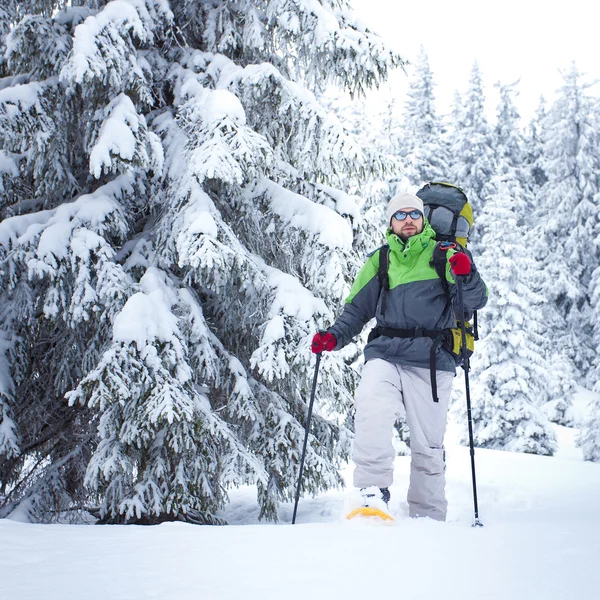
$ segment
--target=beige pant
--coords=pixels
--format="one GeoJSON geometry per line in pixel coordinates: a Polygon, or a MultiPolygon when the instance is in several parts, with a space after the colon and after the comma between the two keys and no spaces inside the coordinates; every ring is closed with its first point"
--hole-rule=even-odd
{"type": "Polygon", "coordinates": [[[356,393],[355,437],[353,453],[353,460],[356,466],[354,473],[354,485],[359,488],[371,486],[388,487],[393,483],[393,464],[395,453],[392,443],[393,426],[398,416],[405,415],[410,431],[411,471],[408,495],[409,513],[411,517],[426,516],[439,520],[445,520],[447,507],[445,492],[445,460],[443,443],[453,376],[451,372],[437,371],[438,403],[433,402],[429,369],[410,367],[394,364],[382,359],[372,359],[364,365],[361,381],[356,393]]]}

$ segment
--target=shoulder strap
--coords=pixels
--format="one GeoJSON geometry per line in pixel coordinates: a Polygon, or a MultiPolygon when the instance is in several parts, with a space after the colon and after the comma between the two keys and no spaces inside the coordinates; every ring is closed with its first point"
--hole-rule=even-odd
{"type": "MultiPolygon", "coordinates": [[[[448,282],[446,278],[446,265],[447,261],[446,254],[448,250],[453,249],[470,254],[467,249],[466,251],[458,242],[439,241],[435,246],[431,263],[439,277],[442,283],[445,292],[448,297],[450,297],[450,291],[448,282]]],[[[475,341],[479,340],[477,318],[477,311],[473,311],[474,329],[473,333],[475,341]]]]}
{"type": "Polygon", "coordinates": [[[445,292],[448,296],[450,294],[449,285],[446,276],[446,267],[447,259],[446,254],[448,250],[455,249],[460,247],[457,243],[444,241],[438,241],[435,246],[431,263],[442,283],[445,292]]]}
{"type": "Polygon", "coordinates": [[[379,258],[378,275],[381,291],[381,307],[380,307],[382,314],[385,313],[387,292],[389,289],[389,277],[388,273],[389,263],[389,257],[390,249],[389,245],[385,244],[379,250],[379,258]]]}
{"type": "Polygon", "coordinates": [[[389,290],[389,277],[388,273],[389,265],[389,257],[390,249],[389,245],[385,244],[379,250],[379,259],[378,276],[382,289],[389,290]]]}

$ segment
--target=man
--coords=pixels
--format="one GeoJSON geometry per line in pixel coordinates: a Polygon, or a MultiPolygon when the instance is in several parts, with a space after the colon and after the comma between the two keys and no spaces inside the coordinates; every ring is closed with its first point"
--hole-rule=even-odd
{"type": "Polygon", "coordinates": [[[372,254],[357,276],[340,318],[325,332],[319,332],[313,338],[312,351],[316,353],[340,349],[350,342],[371,318],[376,318],[378,328],[364,349],[365,363],[355,399],[354,483],[361,491],[365,506],[387,505],[390,495],[388,488],[392,483],[395,453],[392,443],[392,427],[398,416],[405,415],[410,431],[411,470],[408,500],[410,516],[446,520],[444,437],[452,382],[456,366],[456,357],[439,343],[434,350],[437,397],[435,402],[430,370],[432,345],[442,338],[435,332],[456,327],[457,293],[455,277],[462,276],[464,309],[469,312],[482,308],[487,300],[487,288],[467,254],[453,249],[447,252],[448,266],[446,270],[449,296],[432,264],[433,252],[436,244],[435,233],[423,215],[423,201],[414,194],[404,193],[392,198],[387,207],[388,229],[386,235],[390,250],[388,271],[389,289],[384,289],[378,275],[380,250],[372,254]]]}

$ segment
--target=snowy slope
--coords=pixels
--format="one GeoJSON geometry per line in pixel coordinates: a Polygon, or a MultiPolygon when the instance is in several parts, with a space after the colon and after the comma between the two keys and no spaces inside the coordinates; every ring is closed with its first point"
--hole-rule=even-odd
{"type": "MultiPolygon", "coordinates": [[[[555,458],[479,450],[476,454],[482,528],[471,528],[473,514],[468,449],[452,445],[448,453],[449,522],[407,519],[405,500],[409,458],[397,458],[395,484],[392,488],[392,508],[398,519],[391,525],[344,521],[342,515],[352,502],[353,491],[331,492],[313,499],[301,499],[297,525],[258,525],[253,489],[236,490],[224,515],[232,525],[228,527],[202,527],[180,524],[164,524],[157,527],[36,525],[0,520],[0,597],[4,600],[126,600],[155,598],[168,600],[349,599],[455,600],[591,599],[600,597],[600,465],[583,462],[579,451],[571,446],[573,432],[560,428],[558,437],[565,446],[555,458]]],[[[285,507],[283,520],[291,520],[292,505],[285,507]]],[[[349,482],[351,468],[344,472],[349,482]]]]}

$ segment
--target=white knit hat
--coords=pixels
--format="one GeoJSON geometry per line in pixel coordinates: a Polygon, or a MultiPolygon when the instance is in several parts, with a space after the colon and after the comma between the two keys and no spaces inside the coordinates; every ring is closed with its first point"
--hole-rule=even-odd
{"type": "Polygon", "coordinates": [[[387,208],[388,225],[390,225],[392,217],[398,210],[409,209],[417,209],[423,212],[424,207],[423,202],[420,198],[413,194],[404,192],[397,195],[389,201],[387,208]]]}

